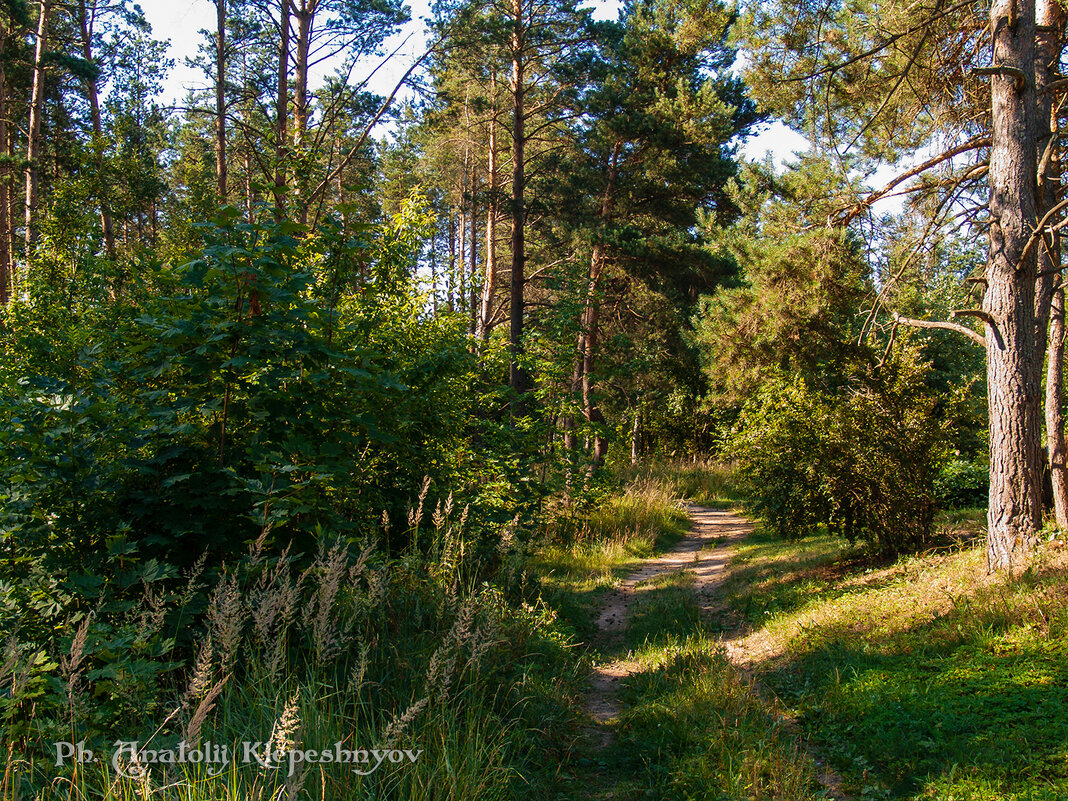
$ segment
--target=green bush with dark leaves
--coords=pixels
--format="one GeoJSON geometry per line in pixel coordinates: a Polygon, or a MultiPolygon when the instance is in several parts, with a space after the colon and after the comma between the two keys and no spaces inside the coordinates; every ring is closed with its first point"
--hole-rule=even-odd
{"type": "Polygon", "coordinates": [[[881,553],[911,550],[929,540],[936,505],[935,481],[944,458],[946,434],[936,410],[936,400],[924,387],[925,368],[909,350],[876,367],[866,368],[836,392],[816,389],[801,379],[771,379],[744,407],[727,446],[747,484],[752,507],[772,530],[783,537],[799,537],[823,527],[852,541],[862,540],[881,553]]]}

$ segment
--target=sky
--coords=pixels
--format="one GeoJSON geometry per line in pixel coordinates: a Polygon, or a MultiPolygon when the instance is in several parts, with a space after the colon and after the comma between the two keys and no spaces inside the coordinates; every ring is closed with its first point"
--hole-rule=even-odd
{"type": "MultiPolygon", "coordinates": [[[[203,73],[186,65],[185,60],[194,55],[203,39],[199,31],[214,29],[216,16],[215,5],[211,0],[140,0],[139,4],[152,27],[155,38],[170,40],[169,56],[176,62],[164,87],[163,102],[168,105],[181,104],[190,88],[207,88],[207,80],[203,73]]],[[[430,14],[430,0],[409,0],[413,21],[384,45],[384,53],[401,48],[391,63],[378,71],[368,84],[369,89],[383,95],[390,93],[399,77],[422,52],[425,46],[425,29],[420,20],[430,14]]],[[[772,123],[741,147],[741,156],[761,161],[769,151],[777,164],[792,160],[794,152],[808,150],[808,141],[781,123],[772,123]]],[[[598,18],[614,18],[619,6],[618,0],[591,0],[587,4],[598,18]]],[[[381,58],[372,58],[363,63],[353,76],[359,79],[371,72],[380,62],[381,58]]]]}

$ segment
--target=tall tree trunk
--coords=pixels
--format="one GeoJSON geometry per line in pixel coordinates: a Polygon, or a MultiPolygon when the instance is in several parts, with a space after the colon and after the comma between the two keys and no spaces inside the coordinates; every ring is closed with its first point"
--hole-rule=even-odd
{"type": "MultiPolygon", "coordinates": [[[[307,132],[309,99],[308,91],[310,48],[315,9],[315,0],[303,0],[296,10],[297,24],[297,34],[294,94],[293,98],[294,112],[294,147],[299,155],[305,145],[307,132]]],[[[295,182],[298,221],[306,225],[308,217],[307,201],[302,190],[306,177],[298,175],[295,182]]]]}
{"type": "MultiPolygon", "coordinates": [[[[1048,362],[1045,407],[1046,431],[1054,510],[1058,525],[1068,531],[1068,475],[1066,471],[1064,423],[1061,408],[1063,372],[1064,293],[1060,270],[1060,234],[1056,231],[1045,232],[1038,252],[1036,300],[1036,334],[1040,347],[1048,341],[1048,362]]],[[[1038,134],[1035,151],[1039,154],[1038,181],[1038,214],[1040,219],[1057,204],[1061,173],[1060,154],[1057,139],[1059,117],[1050,85],[1057,79],[1062,50],[1065,16],[1058,0],[1036,0],[1036,81],[1038,134]]]]}
{"type": "MultiPolygon", "coordinates": [[[[8,165],[4,165],[0,170],[0,304],[5,305],[9,303],[14,291],[14,269],[11,233],[12,228],[10,172],[8,165]]],[[[6,70],[5,66],[7,30],[5,25],[0,21],[0,153],[9,154],[9,147],[6,70]]]]}
{"type": "Polygon", "coordinates": [[[445,285],[446,295],[446,306],[451,313],[454,309],[453,298],[453,292],[455,268],[457,258],[456,245],[456,223],[450,208],[448,219],[449,247],[449,258],[447,272],[443,277],[445,285]]]}
{"type": "Polygon", "coordinates": [[[631,436],[631,464],[634,465],[638,464],[640,456],[639,448],[640,432],[641,410],[640,406],[636,406],[634,413],[634,418],[631,436]]]}
{"type": "Polygon", "coordinates": [[[1041,358],[1036,328],[1035,300],[1036,278],[1036,248],[1027,245],[1037,223],[1037,169],[1035,103],[1035,0],[995,0],[991,8],[990,29],[994,32],[993,65],[1008,69],[991,77],[992,141],[990,156],[990,245],[983,310],[988,316],[988,332],[986,337],[990,451],[990,495],[988,513],[987,557],[989,569],[1013,571],[1024,562],[1035,543],[1041,517],[1041,468],[1039,415],[1041,358]]]}
{"type": "MultiPolygon", "coordinates": [[[[108,198],[108,186],[103,174],[104,170],[103,149],[104,145],[102,123],[97,82],[95,78],[87,81],[87,92],[90,105],[91,124],[94,138],[92,147],[99,185],[99,197],[102,234],[107,257],[113,261],[116,257],[116,251],[112,215],[108,198]]],[[[80,0],[79,7],[83,57],[88,63],[93,61],[92,40],[92,20],[86,0],[80,0]]]]}
{"type": "MultiPolygon", "coordinates": [[[[594,246],[591,258],[585,295],[585,302],[579,339],[579,359],[582,365],[576,364],[574,379],[578,379],[581,387],[584,416],[588,423],[604,424],[604,417],[595,401],[592,380],[597,355],[600,300],[598,296],[600,278],[606,256],[604,243],[598,242],[594,246]]],[[[602,228],[609,220],[614,204],[619,156],[623,143],[616,141],[606,163],[606,183],[598,214],[598,222],[602,228]]],[[[598,468],[603,464],[608,448],[608,442],[601,431],[594,433],[591,468],[598,468]]],[[[598,231],[597,236],[603,236],[602,232],[598,231]]],[[[579,388],[573,385],[573,392],[579,388]]]]}
{"type": "Polygon", "coordinates": [[[511,243],[510,350],[509,383],[515,394],[521,397],[528,391],[528,378],[522,364],[523,348],[525,269],[525,91],[525,50],[524,5],[522,0],[513,0],[512,9],[513,32],[511,42],[512,64],[511,86],[512,96],[512,148],[511,243]]]}
{"type": "Polygon", "coordinates": [[[590,469],[596,469],[603,465],[608,449],[608,441],[600,427],[604,424],[605,420],[595,400],[592,381],[599,338],[599,317],[600,303],[597,294],[598,286],[605,259],[605,249],[603,244],[598,243],[594,248],[591,262],[585,319],[586,332],[582,357],[582,396],[584,416],[588,423],[598,426],[593,435],[593,451],[591,456],[590,469]]]}
{"type": "MultiPolygon", "coordinates": [[[[496,119],[491,116],[488,140],[488,178],[486,214],[485,265],[484,283],[482,287],[481,310],[479,317],[478,337],[484,342],[488,341],[491,331],[491,321],[497,274],[496,247],[496,230],[498,175],[496,144],[496,119]]],[[[491,78],[495,99],[496,73],[491,78]]]]}
{"type": "Polygon", "coordinates": [[[1054,293],[1051,308],[1049,331],[1048,366],[1046,385],[1045,412],[1054,510],[1057,525],[1063,530],[1068,531],[1068,449],[1066,445],[1062,407],[1063,397],[1063,374],[1065,319],[1065,294],[1062,286],[1058,286],[1054,293]]]}
{"type": "Polygon", "coordinates": [[[456,311],[463,308],[466,304],[466,271],[467,267],[466,256],[467,252],[466,219],[466,213],[463,194],[461,191],[458,206],[457,236],[458,256],[455,270],[453,274],[454,285],[456,290],[456,303],[454,307],[450,302],[450,311],[456,311]]]}
{"type": "Polygon", "coordinates": [[[469,212],[470,240],[469,251],[469,333],[473,338],[476,333],[479,305],[479,298],[477,284],[477,234],[478,230],[476,208],[476,199],[475,195],[477,170],[473,165],[471,175],[471,186],[469,212]]]}
{"type": "Polygon", "coordinates": [[[226,0],[215,0],[217,8],[216,57],[216,80],[215,93],[216,105],[215,136],[217,192],[220,201],[225,202],[227,198],[227,193],[226,110],[226,19],[227,13],[226,0]]]}
{"type": "Polygon", "coordinates": [[[276,127],[274,193],[276,216],[280,219],[284,216],[286,180],[286,153],[288,145],[288,121],[289,89],[288,85],[290,30],[290,5],[292,0],[280,0],[279,24],[280,30],[277,82],[276,109],[276,127]]]}
{"type": "Polygon", "coordinates": [[[41,0],[35,50],[30,111],[27,135],[27,166],[25,172],[26,185],[25,198],[25,241],[28,258],[37,239],[36,217],[39,198],[39,167],[45,74],[44,57],[47,41],[47,34],[51,9],[51,0],[41,0]]]}

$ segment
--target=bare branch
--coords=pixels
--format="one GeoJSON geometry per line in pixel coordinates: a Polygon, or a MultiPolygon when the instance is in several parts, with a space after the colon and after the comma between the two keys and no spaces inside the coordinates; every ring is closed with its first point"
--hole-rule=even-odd
{"type": "Polygon", "coordinates": [[[894,318],[894,322],[912,327],[931,329],[940,329],[953,331],[963,334],[984,348],[986,347],[986,341],[984,337],[974,330],[962,325],[950,322],[921,320],[902,317],[895,313],[894,318]]]}

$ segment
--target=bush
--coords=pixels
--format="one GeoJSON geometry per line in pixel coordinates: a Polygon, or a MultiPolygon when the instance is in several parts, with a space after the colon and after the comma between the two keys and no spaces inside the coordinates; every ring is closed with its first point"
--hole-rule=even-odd
{"type": "Polygon", "coordinates": [[[837,393],[815,390],[801,380],[771,380],[745,405],[729,444],[746,482],[752,506],[779,536],[800,537],[822,526],[853,541],[862,540],[880,552],[898,552],[919,546],[930,537],[935,507],[934,482],[944,451],[945,429],[933,413],[935,401],[924,389],[924,368],[909,351],[884,365],[865,372],[837,393]]]}
{"type": "Polygon", "coordinates": [[[989,488],[989,469],[986,465],[978,464],[955,458],[945,464],[935,479],[934,486],[935,496],[940,508],[947,509],[955,509],[965,507],[979,507],[987,505],[989,488]]]}

